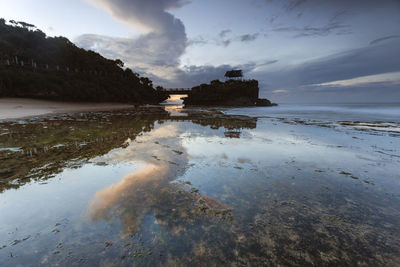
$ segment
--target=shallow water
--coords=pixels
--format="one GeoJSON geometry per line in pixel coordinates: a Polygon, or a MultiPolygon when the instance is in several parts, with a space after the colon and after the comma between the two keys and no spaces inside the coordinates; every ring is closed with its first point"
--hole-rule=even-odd
{"type": "Polygon", "coordinates": [[[266,116],[288,118],[300,118],[305,120],[332,121],[345,121],[378,122],[387,122],[400,123],[400,103],[384,103],[380,104],[372,103],[349,103],[345,104],[281,104],[276,107],[257,107],[230,109],[226,112],[229,114],[245,114],[249,116],[253,116],[262,117],[266,116]]]}
{"type": "Polygon", "coordinates": [[[252,266],[269,265],[300,266],[329,265],[352,266],[398,266],[400,261],[400,137],[393,131],[376,130],[370,125],[360,128],[351,123],[372,123],[367,119],[342,123],[334,117],[329,120],[279,112],[279,116],[270,116],[277,110],[247,109],[229,110],[224,114],[215,110],[182,109],[178,106],[145,107],[122,111],[70,114],[0,123],[0,266],[25,265],[99,266],[217,265],[252,266]]]}

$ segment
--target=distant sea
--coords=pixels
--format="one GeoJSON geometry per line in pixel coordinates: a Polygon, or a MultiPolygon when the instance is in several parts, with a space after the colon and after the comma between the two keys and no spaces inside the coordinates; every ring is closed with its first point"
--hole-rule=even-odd
{"type": "Polygon", "coordinates": [[[297,118],[309,120],[348,121],[373,122],[400,122],[400,103],[391,103],[387,104],[381,103],[344,103],[342,104],[281,104],[276,107],[263,107],[232,109],[225,112],[228,114],[240,114],[259,117],[260,116],[280,117],[291,118],[297,118]]]}
{"type": "Polygon", "coordinates": [[[395,132],[400,132],[400,103],[343,103],[341,104],[281,104],[276,107],[264,107],[242,108],[237,108],[224,110],[225,113],[231,115],[244,115],[261,118],[262,117],[279,118],[293,120],[303,120],[309,123],[338,124],[368,129],[395,132]]]}

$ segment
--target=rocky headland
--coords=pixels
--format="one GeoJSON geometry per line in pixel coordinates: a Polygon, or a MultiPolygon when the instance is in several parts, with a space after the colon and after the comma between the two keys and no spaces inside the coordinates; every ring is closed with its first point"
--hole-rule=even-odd
{"type": "Polygon", "coordinates": [[[237,80],[231,79],[224,82],[217,80],[211,81],[211,84],[202,84],[193,88],[183,102],[187,106],[276,106],[277,104],[272,103],[267,99],[259,99],[259,88],[257,80],[237,80]]]}
{"type": "Polygon", "coordinates": [[[120,59],[113,60],[105,58],[96,52],[80,48],[64,37],[49,37],[33,25],[24,22],[6,21],[0,18],[0,97],[17,98],[30,98],[74,102],[113,102],[135,104],[157,104],[168,98],[162,87],[154,88],[153,83],[149,78],[141,76],[129,68],[125,68],[123,63],[120,59]]]}

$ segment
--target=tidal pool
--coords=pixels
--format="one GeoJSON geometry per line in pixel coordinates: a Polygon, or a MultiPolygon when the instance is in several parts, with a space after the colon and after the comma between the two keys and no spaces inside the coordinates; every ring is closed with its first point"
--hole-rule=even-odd
{"type": "Polygon", "coordinates": [[[310,123],[294,118],[228,115],[216,110],[150,106],[120,111],[56,115],[49,117],[0,122],[0,266],[28,266],[49,265],[72,266],[364,266],[400,266],[400,136],[392,131],[358,128],[348,123],[310,123]]]}

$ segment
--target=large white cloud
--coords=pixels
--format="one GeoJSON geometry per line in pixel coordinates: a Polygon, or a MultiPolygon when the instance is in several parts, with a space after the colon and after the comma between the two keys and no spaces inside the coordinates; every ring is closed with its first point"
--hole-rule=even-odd
{"type": "Polygon", "coordinates": [[[116,38],[105,36],[90,34],[80,35],[75,41],[79,46],[89,49],[97,51],[107,57],[114,58],[121,58],[129,66],[148,75],[163,78],[167,78],[171,71],[179,66],[179,59],[185,51],[187,44],[187,38],[184,25],[181,21],[168,12],[168,9],[179,8],[189,2],[178,0],[154,0],[150,1],[144,0],[89,0],[96,5],[105,9],[115,18],[132,26],[143,30],[143,34],[133,39],[125,38],[116,38]]]}

